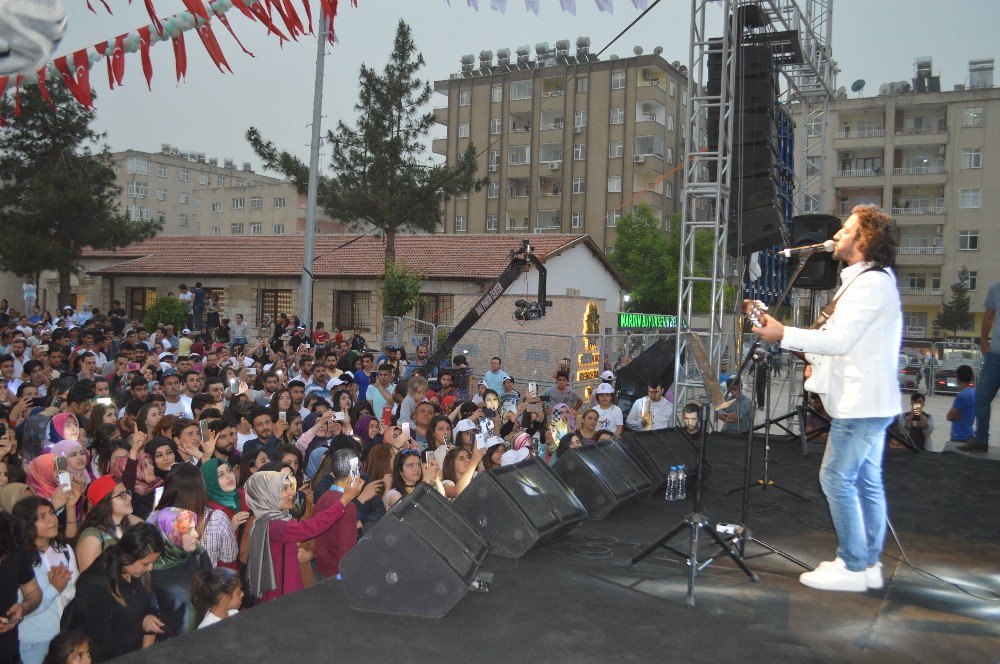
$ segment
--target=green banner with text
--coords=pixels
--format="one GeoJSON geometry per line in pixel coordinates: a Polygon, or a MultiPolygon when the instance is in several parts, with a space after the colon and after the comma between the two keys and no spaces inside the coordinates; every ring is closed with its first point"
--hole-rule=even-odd
{"type": "Polygon", "coordinates": [[[660,328],[677,328],[677,317],[672,315],[648,314],[640,313],[618,313],[618,325],[619,329],[660,328]]]}

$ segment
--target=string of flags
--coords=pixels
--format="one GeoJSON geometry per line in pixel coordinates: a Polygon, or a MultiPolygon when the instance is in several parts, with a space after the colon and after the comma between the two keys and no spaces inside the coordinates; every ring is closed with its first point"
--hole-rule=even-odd
{"type": "MultiPolygon", "coordinates": [[[[562,11],[576,15],[577,0],[559,0],[562,11]]],[[[495,11],[505,15],[507,7],[508,0],[490,0],[490,8],[495,11]]],[[[614,12],[613,0],[595,0],[596,6],[602,11],[610,13],[614,12]]],[[[526,9],[534,14],[535,16],[539,16],[540,0],[525,0],[526,9]]],[[[648,0],[632,0],[633,5],[638,9],[642,11],[646,10],[648,6],[648,0]]],[[[479,12],[479,0],[466,0],[468,5],[479,12]]],[[[452,0],[445,0],[450,6],[452,0]]]]}

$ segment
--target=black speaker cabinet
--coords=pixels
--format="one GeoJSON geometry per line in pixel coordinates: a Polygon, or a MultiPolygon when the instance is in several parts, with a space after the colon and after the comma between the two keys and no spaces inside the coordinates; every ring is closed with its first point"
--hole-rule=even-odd
{"type": "MultiPolygon", "coordinates": [[[[832,239],[841,227],[841,220],[834,215],[816,214],[794,215],[791,220],[791,246],[798,246],[816,244],[832,239]]],[[[838,262],[832,258],[832,253],[818,252],[807,257],[805,265],[794,285],[800,289],[827,290],[836,288],[838,277],[838,262]]],[[[789,268],[794,271],[800,258],[789,268]]]]}
{"type": "Polygon", "coordinates": [[[675,338],[671,338],[658,341],[647,348],[628,364],[621,368],[616,374],[615,389],[616,402],[624,413],[628,413],[636,399],[646,395],[649,380],[656,378],[666,390],[670,388],[674,380],[675,338]]]}
{"type": "Polygon", "coordinates": [[[570,450],[564,453],[553,466],[553,471],[564,480],[587,510],[591,519],[603,519],[615,510],[634,504],[650,494],[658,484],[638,464],[617,440],[606,440],[598,443],[570,450]]]}
{"type": "Polygon", "coordinates": [[[633,458],[642,469],[653,479],[657,488],[665,482],[672,466],[684,464],[690,477],[697,469],[697,448],[679,428],[669,428],[660,430],[644,431],[624,430],[621,440],[621,445],[633,458]]]}
{"type": "MultiPolygon", "coordinates": [[[[773,202],[762,206],[732,213],[729,223],[729,238],[727,244],[727,252],[732,256],[745,255],[783,243],[783,214],[777,203],[773,202]]],[[[755,178],[750,181],[759,181],[760,186],[767,186],[773,191],[774,181],[770,178],[755,178]]],[[[731,201],[731,207],[734,211],[738,205],[734,197],[731,201]]]]}
{"type": "Polygon", "coordinates": [[[405,497],[378,522],[342,560],[340,570],[350,604],[356,609],[384,613],[435,618],[444,616],[467,592],[489,550],[487,542],[457,511],[450,503],[427,484],[421,483],[412,493],[405,497]]]}
{"type": "Polygon", "coordinates": [[[456,509],[489,543],[492,553],[507,557],[519,558],[530,549],[563,535],[573,528],[587,516],[587,511],[570,489],[544,462],[534,456],[518,463],[479,473],[470,484],[453,502],[456,509]]]}

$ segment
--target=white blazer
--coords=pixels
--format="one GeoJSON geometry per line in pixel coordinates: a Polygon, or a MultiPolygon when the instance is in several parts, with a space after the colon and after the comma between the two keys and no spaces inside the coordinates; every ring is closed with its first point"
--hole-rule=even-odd
{"type": "Polygon", "coordinates": [[[902,314],[895,274],[890,270],[864,272],[871,264],[859,262],[841,271],[842,286],[837,294],[843,293],[832,316],[821,329],[814,330],[786,327],[781,345],[784,349],[829,356],[831,363],[828,388],[823,400],[827,412],[834,418],[848,419],[895,416],[901,412],[898,379],[898,358],[902,337],[902,314]]]}

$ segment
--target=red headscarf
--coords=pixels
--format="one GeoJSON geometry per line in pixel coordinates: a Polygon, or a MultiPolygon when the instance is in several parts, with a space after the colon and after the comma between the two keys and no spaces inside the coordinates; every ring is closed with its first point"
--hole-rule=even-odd
{"type": "MultiPolygon", "coordinates": [[[[137,458],[137,463],[136,480],[134,489],[137,494],[145,496],[151,493],[162,484],[162,480],[158,477],[154,477],[152,481],[146,481],[144,468],[149,464],[153,463],[152,458],[144,452],[140,451],[137,458]]],[[[110,468],[111,474],[117,482],[121,482],[125,467],[129,460],[129,456],[121,456],[113,461],[110,468]]]]}

